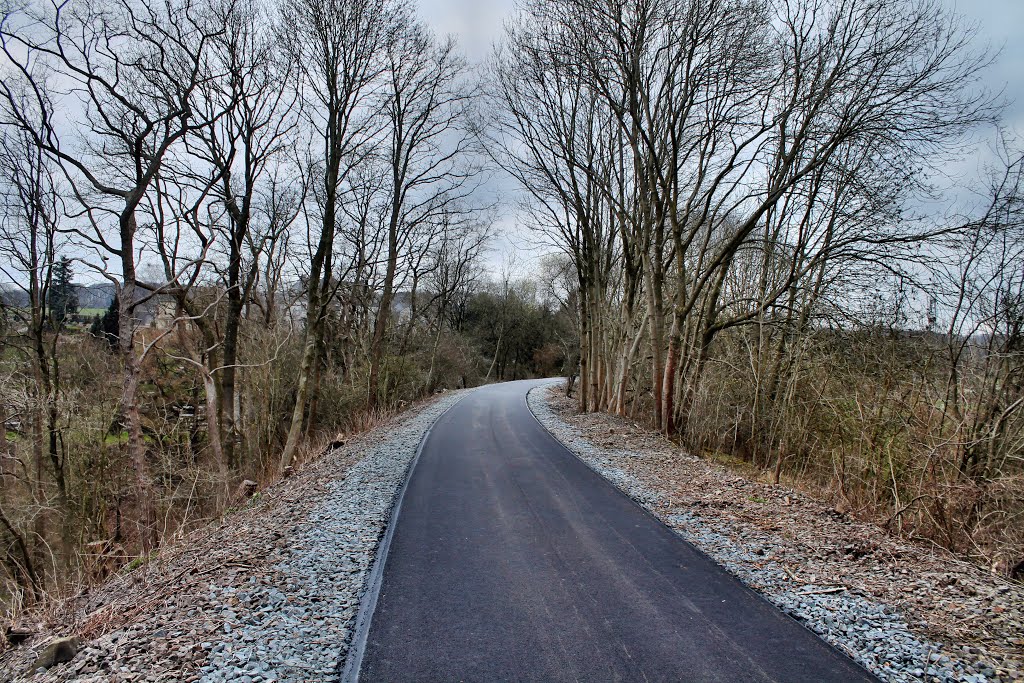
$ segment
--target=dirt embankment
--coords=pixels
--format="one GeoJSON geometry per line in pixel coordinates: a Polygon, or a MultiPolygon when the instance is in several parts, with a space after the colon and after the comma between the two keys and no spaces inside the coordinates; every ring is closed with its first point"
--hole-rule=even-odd
{"type": "Polygon", "coordinates": [[[587,462],[758,591],[816,631],[881,673],[888,664],[895,680],[1024,681],[1024,586],[996,576],[943,550],[893,537],[878,525],[857,520],[836,507],[797,490],[756,480],[730,468],[685,454],[662,436],[620,417],[599,413],[578,415],[576,401],[565,397],[562,386],[535,391],[567,428],[553,432],[587,462]],[[877,608],[881,621],[892,620],[904,625],[915,645],[901,650],[915,654],[905,662],[885,661],[896,648],[885,641],[892,635],[883,628],[865,627],[870,621],[857,611],[877,608]],[[930,649],[920,643],[939,644],[930,649]]]}
{"type": "Polygon", "coordinates": [[[98,587],[42,613],[28,614],[19,626],[33,634],[15,646],[0,643],[0,681],[119,683],[219,681],[278,682],[335,680],[358,607],[359,595],[397,491],[423,432],[460,391],[421,402],[369,432],[354,437],[282,481],[254,494],[240,510],[169,545],[137,569],[126,568],[98,587]]]}

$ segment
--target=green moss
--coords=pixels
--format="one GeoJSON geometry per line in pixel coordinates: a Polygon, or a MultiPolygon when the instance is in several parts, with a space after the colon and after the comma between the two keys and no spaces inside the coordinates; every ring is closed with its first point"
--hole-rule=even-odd
{"type": "Polygon", "coordinates": [[[129,437],[127,431],[122,431],[116,434],[107,434],[104,439],[104,445],[116,445],[128,443],[129,437]]]}
{"type": "Polygon", "coordinates": [[[154,551],[146,555],[136,557],[126,564],[124,568],[124,572],[131,572],[149,562],[157,556],[157,551],[154,551]]]}

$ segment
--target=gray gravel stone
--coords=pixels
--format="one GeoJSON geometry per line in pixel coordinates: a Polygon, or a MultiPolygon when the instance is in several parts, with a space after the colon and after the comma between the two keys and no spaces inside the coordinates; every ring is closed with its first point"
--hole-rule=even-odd
{"type": "Polygon", "coordinates": [[[773,539],[766,535],[730,526],[727,522],[685,509],[672,509],[668,502],[612,463],[613,459],[636,455],[595,446],[552,410],[545,399],[546,385],[532,389],[528,396],[528,405],[541,423],[583,461],[625,493],[663,519],[681,536],[774,604],[839,649],[845,652],[886,682],[937,681],[944,683],[988,683],[995,672],[986,672],[978,665],[964,661],[942,646],[915,635],[898,609],[848,592],[823,593],[832,586],[812,583],[798,586],[787,577],[781,565],[765,558],[772,555],[773,539]]]}
{"type": "Polygon", "coordinates": [[[220,642],[202,642],[209,656],[199,680],[209,683],[228,681],[243,683],[260,680],[292,683],[336,680],[344,659],[364,584],[398,492],[424,433],[443,412],[463,397],[466,391],[448,393],[388,435],[350,469],[343,480],[332,482],[328,493],[309,515],[292,529],[288,539],[289,556],[275,567],[278,577],[275,585],[263,585],[254,580],[242,593],[233,587],[210,585],[211,602],[222,605],[223,628],[220,642]],[[228,603],[230,597],[240,601],[232,607],[228,603]]]}

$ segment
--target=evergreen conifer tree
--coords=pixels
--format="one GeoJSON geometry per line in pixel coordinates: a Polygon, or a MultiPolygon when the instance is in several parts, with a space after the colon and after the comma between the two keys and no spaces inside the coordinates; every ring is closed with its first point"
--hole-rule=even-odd
{"type": "Polygon", "coordinates": [[[48,299],[51,324],[54,329],[62,329],[66,323],[79,312],[79,304],[77,290],[72,281],[74,275],[70,259],[63,256],[54,268],[53,276],[50,293],[48,299]]]}

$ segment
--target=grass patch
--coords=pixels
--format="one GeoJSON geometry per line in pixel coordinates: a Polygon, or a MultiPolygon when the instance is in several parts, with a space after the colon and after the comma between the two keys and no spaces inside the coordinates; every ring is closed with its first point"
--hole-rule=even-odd
{"type": "Polygon", "coordinates": [[[143,555],[136,557],[125,565],[124,570],[127,573],[135,570],[147,563],[157,556],[157,551],[153,551],[147,555],[143,555]]]}
{"type": "Polygon", "coordinates": [[[107,434],[104,438],[103,443],[106,445],[117,445],[126,444],[130,438],[126,431],[121,432],[116,434],[107,434]]]}
{"type": "MultiPolygon", "coordinates": [[[[104,445],[120,445],[127,444],[129,440],[129,435],[127,431],[122,431],[116,434],[107,434],[103,440],[104,445]]],[[[151,445],[155,443],[153,437],[148,434],[143,435],[144,444],[151,445]]]]}
{"type": "Polygon", "coordinates": [[[763,472],[750,462],[728,452],[716,450],[705,450],[702,455],[702,458],[717,464],[722,465],[744,476],[749,479],[755,479],[763,472]]]}

